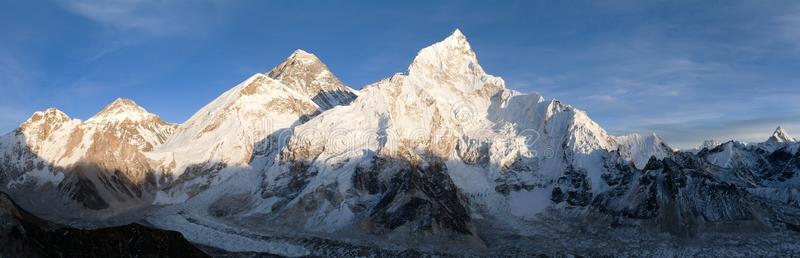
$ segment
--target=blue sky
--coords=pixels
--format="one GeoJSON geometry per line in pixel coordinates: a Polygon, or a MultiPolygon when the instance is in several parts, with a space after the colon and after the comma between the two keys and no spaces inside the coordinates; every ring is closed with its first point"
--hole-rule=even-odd
{"type": "Polygon", "coordinates": [[[485,71],[504,78],[510,88],[526,92],[538,92],[588,111],[591,117],[611,133],[656,132],[676,147],[691,147],[706,139],[761,141],[781,124],[790,132],[800,133],[800,1],[346,1],[102,1],[96,0],[30,1],[0,0],[0,131],[10,131],[35,111],[55,106],[75,118],[86,119],[119,96],[130,98],[170,122],[182,122],[212,99],[255,72],[267,71],[299,47],[318,55],[344,83],[357,88],[405,70],[418,50],[449,35],[457,27],[467,35],[485,71]]]}

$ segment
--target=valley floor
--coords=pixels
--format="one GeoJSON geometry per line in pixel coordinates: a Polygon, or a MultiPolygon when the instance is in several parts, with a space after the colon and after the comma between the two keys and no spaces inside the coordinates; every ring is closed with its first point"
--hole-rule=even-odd
{"type": "MultiPolygon", "coordinates": [[[[280,232],[271,232],[262,226],[255,226],[252,221],[225,222],[215,218],[200,218],[186,214],[161,215],[148,220],[157,227],[182,232],[187,239],[199,245],[210,246],[213,254],[223,256],[227,253],[234,256],[264,254],[284,256],[371,256],[379,257],[406,256],[565,256],[670,257],[704,256],[717,257],[758,257],[799,256],[800,250],[800,233],[791,231],[771,232],[756,232],[707,233],[691,238],[679,238],[668,234],[645,231],[639,227],[610,227],[584,221],[566,219],[561,216],[544,216],[513,229],[491,224],[487,221],[476,221],[484,247],[469,247],[457,244],[439,246],[438,250],[449,250],[444,253],[437,253],[404,249],[401,244],[387,244],[386,240],[365,239],[333,240],[326,237],[280,232]],[[518,232],[522,228],[525,232],[518,232]]],[[[337,234],[337,239],[349,239],[337,234]]]]}

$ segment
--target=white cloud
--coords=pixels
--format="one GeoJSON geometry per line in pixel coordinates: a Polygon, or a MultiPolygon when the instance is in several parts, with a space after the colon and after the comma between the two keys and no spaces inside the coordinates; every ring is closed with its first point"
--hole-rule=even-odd
{"type": "Polygon", "coordinates": [[[153,35],[162,35],[178,33],[197,33],[207,30],[208,25],[220,17],[214,12],[222,10],[227,2],[217,1],[155,1],[133,0],[68,0],[63,2],[63,6],[67,10],[114,29],[124,31],[133,31],[153,35]]]}
{"type": "Polygon", "coordinates": [[[616,97],[609,95],[590,95],[583,97],[583,98],[590,101],[595,101],[600,103],[604,103],[606,104],[615,102],[617,99],[616,97]]]}

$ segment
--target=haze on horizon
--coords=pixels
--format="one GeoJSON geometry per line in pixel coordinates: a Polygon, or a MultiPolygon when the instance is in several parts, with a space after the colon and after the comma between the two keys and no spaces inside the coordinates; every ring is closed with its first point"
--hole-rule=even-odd
{"type": "Polygon", "coordinates": [[[256,1],[120,1],[72,0],[66,1],[1,1],[0,15],[0,77],[0,133],[9,132],[36,111],[55,106],[75,118],[86,119],[118,97],[129,98],[168,121],[180,123],[217,96],[254,73],[266,71],[300,48],[318,55],[341,81],[356,89],[405,70],[418,50],[449,35],[457,27],[465,33],[487,72],[505,79],[509,87],[524,92],[536,92],[587,111],[591,117],[612,134],[656,132],[674,147],[692,148],[706,139],[764,141],[779,124],[794,134],[800,134],[800,75],[800,1],[649,1],[582,1],[569,3],[520,1],[492,2],[408,1],[398,4],[357,1],[348,2],[304,1],[278,2],[256,1]]]}

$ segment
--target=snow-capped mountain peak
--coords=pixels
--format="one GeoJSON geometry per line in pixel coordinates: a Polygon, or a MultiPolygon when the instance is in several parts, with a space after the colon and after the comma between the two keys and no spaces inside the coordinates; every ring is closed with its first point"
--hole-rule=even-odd
{"type": "Polygon", "coordinates": [[[718,146],[722,144],[719,140],[713,139],[708,139],[710,140],[706,140],[701,144],[699,149],[701,150],[705,148],[710,149],[716,148],[718,146]]]}
{"type": "Polygon", "coordinates": [[[659,160],[663,159],[673,153],[672,148],[667,145],[661,137],[654,133],[648,135],[634,134],[628,134],[615,137],[615,139],[619,145],[620,154],[625,158],[633,162],[637,168],[643,169],[652,156],[659,160]]]}
{"type": "Polygon", "coordinates": [[[94,116],[87,120],[88,123],[97,123],[101,124],[128,121],[137,122],[157,118],[157,116],[149,112],[130,99],[118,98],[110,104],[106,106],[94,116]]]}
{"type": "Polygon", "coordinates": [[[81,122],[76,119],[72,119],[62,111],[55,108],[48,108],[47,110],[35,112],[32,116],[19,126],[16,131],[19,134],[24,135],[24,141],[28,143],[32,149],[39,149],[44,145],[51,140],[56,141],[63,135],[58,134],[66,128],[72,128],[81,122]]]}
{"type": "MultiPolygon", "coordinates": [[[[620,239],[643,233],[646,242],[661,243],[663,233],[673,234],[683,241],[697,236],[710,238],[737,225],[758,230],[763,225],[794,234],[800,222],[797,212],[800,197],[795,190],[800,182],[799,144],[780,126],[765,143],[709,142],[693,153],[674,150],[656,133],[611,136],[583,110],[537,94],[525,94],[506,88],[502,79],[485,73],[464,34],[456,29],[450,36],[419,51],[406,73],[398,73],[356,92],[341,83],[316,55],[298,49],[268,73],[256,73],[216,98],[180,126],[166,123],[129,99],[117,99],[84,123],[55,109],[37,112],[15,131],[0,138],[0,189],[29,199],[27,206],[65,221],[99,221],[144,219],[153,226],[180,231],[194,242],[227,251],[266,252],[290,256],[332,256],[352,254],[349,242],[359,240],[357,253],[388,248],[428,249],[466,244],[478,247],[462,254],[511,255],[524,253],[517,242],[494,247],[495,239],[548,240],[563,242],[579,227],[595,232],[578,241],[597,245],[596,238],[620,239]],[[318,236],[331,241],[317,243],[318,236]]],[[[377,256],[400,256],[404,253],[370,254],[377,256]]],[[[673,252],[657,251],[656,255],[675,256],[673,252]]],[[[610,248],[628,248],[611,242],[610,248]]]]}
{"type": "Polygon", "coordinates": [[[306,63],[312,63],[321,62],[321,60],[315,55],[306,51],[301,49],[297,49],[292,53],[288,59],[291,60],[295,60],[300,61],[306,63]]]}
{"type": "Polygon", "coordinates": [[[781,143],[788,142],[796,142],[797,140],[793,137],[788,134],[781,126],[778,126],[771,136],[768,140],[769,141],[781,143]]]}
{"type": "Polygon", "coordinates": [[[323,62],[316,56],[303,50],[298,49],[291,54],[286,60],[267,73],[267,77],[271,78],[278,81],[308,98],[313,100],[323,111],[337,105],[347,104],[355,98],[354,90],[351,89],[338,80],[323,62]]]}
{"type": "Polygon", "coordinates": [[[38,111],[33,114],[24,124],[36,123],[42,121],[49,123],[57,122],[62,121],[69,121],[70,117],[62,111],[55,108],[49,108],[44,111],[38,111]]]}
{"type": "Polygon", "coordinates": [[[441,41],[419,51],[419,52],[408,69],[409,76],[422,80],[431,78],[441,83],[453,85],[457,88],[464,92],[469,92],[478,88],[484,84],[478,82],[486,76],[485,72],[478,62],[476,55],[472,49],[466,37],[459,30],[455,30],[452,35],[441,41]]]}

